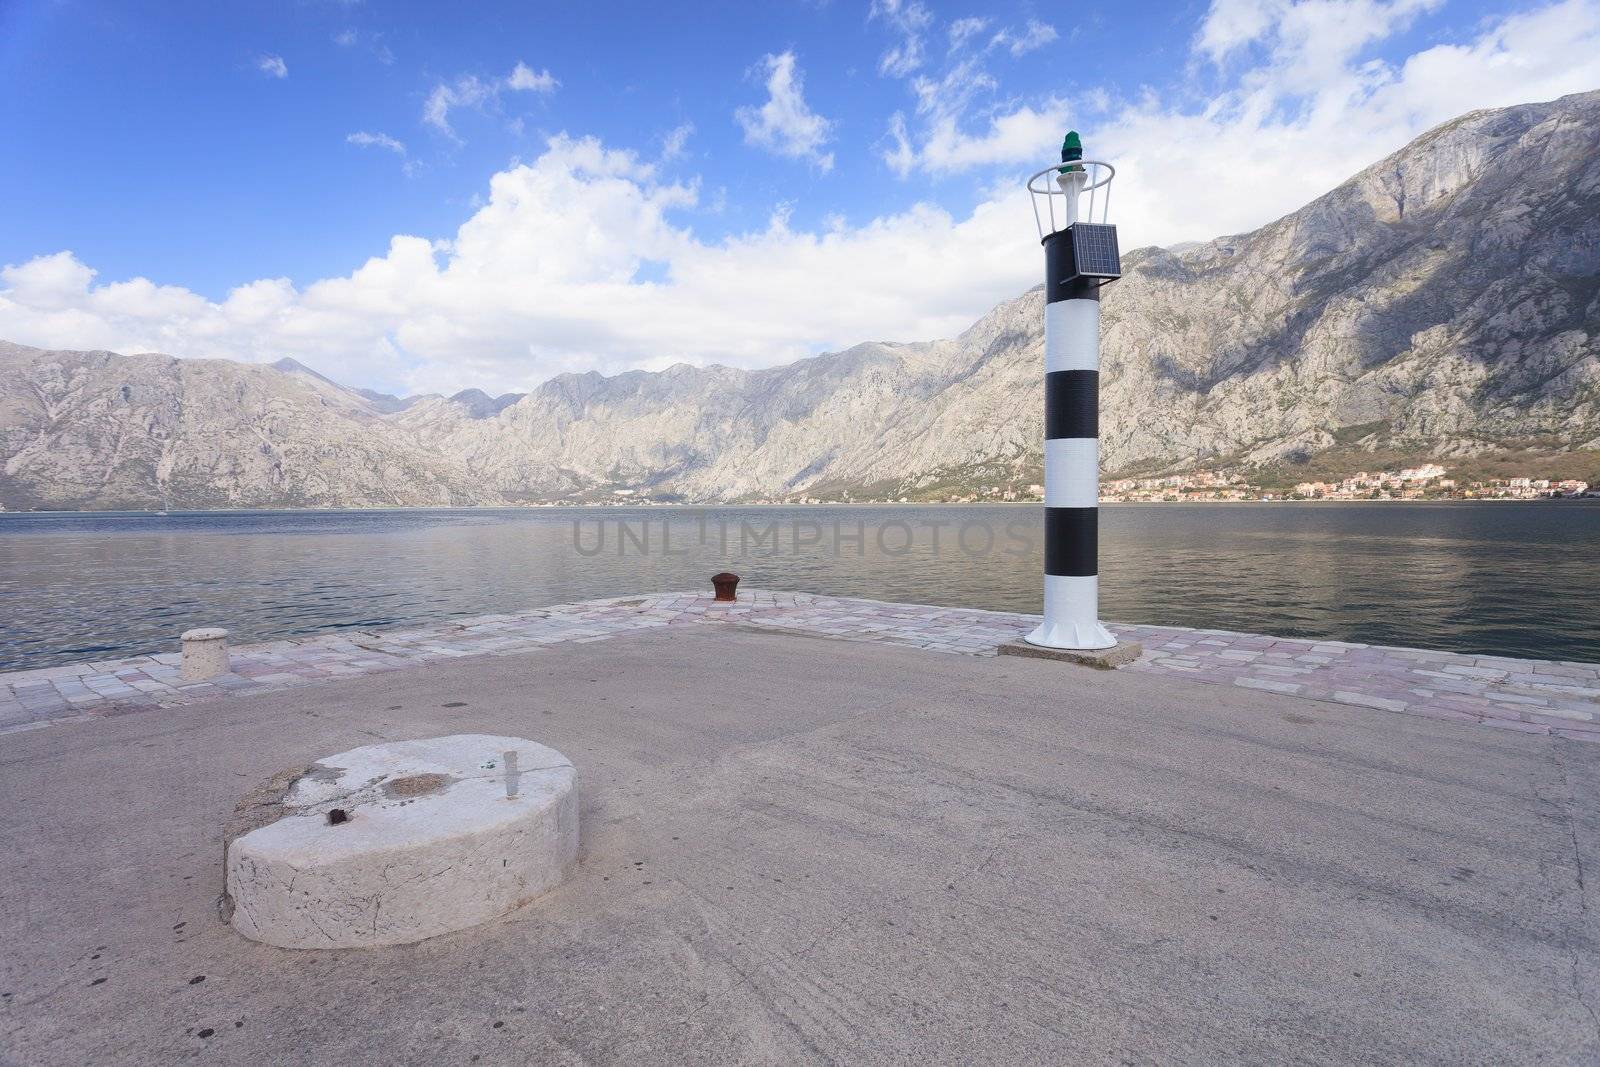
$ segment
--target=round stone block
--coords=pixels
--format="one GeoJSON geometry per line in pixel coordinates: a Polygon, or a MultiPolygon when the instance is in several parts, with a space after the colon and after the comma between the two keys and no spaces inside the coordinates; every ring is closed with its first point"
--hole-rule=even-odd
{"type": "Polygon", "coordinates": [[[575,768],[560,752],[521,738],[470,734],[365,746],[274,777],[240,802],[226,836],[224,910],[234,928],[246,937],[280,947],[322,949],[403,944],[476,925],[526,904],[560,883],[578,853],[578,815],[575,768]]]}
{"type": "Polygon", "coordinates": [[[227,646],[228,631],[222,628],[204,627],[187,630],[181,635],[182,649],[180,664],[180,677],[187,681],[205,680],[229,672],[230,668],[227,646]]]}

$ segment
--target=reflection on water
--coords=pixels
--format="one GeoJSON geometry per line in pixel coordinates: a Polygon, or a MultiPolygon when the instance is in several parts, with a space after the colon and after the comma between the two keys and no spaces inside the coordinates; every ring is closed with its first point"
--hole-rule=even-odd
{"type": "MultiPolygon", "coordinates": [[[[1042,509],[1020,505],[686,509],[638,508],[111,515],[0,515],[0,670],[39,666],[81,658],[173,649],[177,632],[200,623],[227,626],[239,641],[476,615],[635,592],[707,587],[710,573],[731,568],[754,585],[895,600],[1038,612],[1042,509]]],[[[1556,658],[1600,660],[1600,599],[1594,595],[1594,560],[1600,556],[1600,506],[1566,502],[1485,504],[1109,505],[1102,510],[1102,604],[1106,619],[1556,658]]]]}

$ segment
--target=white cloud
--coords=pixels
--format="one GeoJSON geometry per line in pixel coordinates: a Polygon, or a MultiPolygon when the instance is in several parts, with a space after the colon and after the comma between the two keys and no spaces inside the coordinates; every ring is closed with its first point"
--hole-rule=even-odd
{"type": "Polygon", "coordinates": [[[818,233],[795,229],[780,213],[759,230],[705,242],[673,216],[697,203],[694,186],[665,180],[633,153],[607,150],[597,142],[557,137],[537,160],[495,175],[486,202],[448,241],[396,235],[385,252],[347,275],[297,288],[280,278],[236,288],[219,302],[143,280],[98,286],[90,269],[66,252],[0,270],[0,337],[52,347],[91,347],[266,361],[289,354],[355,383],[406,389],[525,388],[563,371],[665,366],[677,361],[762,366],[872,337],[925,338],[956,333],[987,306],[1032,284],[1038,263],[1026,205],[1013,193],[958,219],[925,204],[848,229],[837,219],[818,233]],[[634,280],[645,263],[667,264],[655,283],[634,280]]]}
{"type": "Polygon", "coordinates": [[[869,20],[880,19],[890,26],[898,40],[880,57],[879,73],[889,77],[903,77],[915,71],[923,64],[925,56],[924,34],[933,22],[933,16],[919,0],[872,0],[869,10],[869,20]]]}
{"type": "Polygon", "coordinates": [[[483,81],[474,75],[465,75],[450,83],[439,83],[432,91],[425,102],[422,115],[422,121],[453,137],[454,132],[449,122],[449,112],[454,108],[479,105],[493,96],[494,92],[492,84],[483,81]]]}
{"type": "Polygon", "coordinates": [[[1000,30],[991,41],[991,46],[1003,47],[1015,58],[1043,47],[1057,40],[1059,35],[1056,28],[1031,17],[1021,31],[1009,29],[1000,30]]]}
{"type": "MultiPolygon", "coordinates": [[[[996,52],[1018,57],[1058,38],[1054,27],[1031,18],[1021,30],[1006,26],[980,41],[990,24],[988,19],[966,18],[953,21],[947,28],[950,45],[939,72],[907,74],[906,82],[915,100],[916,131],[902,111],[891,116],[883,159],[903,179],[914,172],[939,174],[1030,159],[1040,155],[1040,145],[1029,140],[1043,123],[1055,123],[1065,110],[1060,101],[1053,98],[1033,105],[995,99],[1001,84],[988,65],[996,52]]],[[[930,24],[932,17],[923,12],[922,28],[930,24]]]]}
{"type": "Polygon", "coordinates": [[[1213,62],[1219,62],[1233,51],[1261,38],[1279,15],[1285,5],[1279,0],[1213,0],[1202,23],[1195,42],[1196,48],[1213,62]]]}
{"type": "Polygon", "coordinates": [[[555,91],[561,83],[547,70],[536,72],[519,61],[505,78],[485,80],[471,74],[458,77],[455,81],[438,83],[423,104],[422,121],[452,138],[456,136],[448,118],[452,110],[464,107],[478,108],[498,103],[504,91],[528,91],[544,95],[555,91]]]}
{"type": "Polygon", "coordinates": [[[998,89],[998,82],[984,67],[980,56],[969,56],[953,64],[937,79],[919,75],[909,82],[917,103],[916,110],[920,115],[942,117],[958,116],[967,110],[973,100],[981,94],[998,89]]]}
{"type": "Polygon", "coordinates": [[[911,143],[904,114],[896,111],[891,117],[889,125],[888,138],[892,143],[891,147],[884,150],[882,156],[885,163],[901,178],[906,178],[917,165],[920,155],[920,149],[911,143]]]}
{"type": "Polygon", "coordinates": [[[518,62],[505,81],[505,88],[517,91],[531,91],[542,94],[553,92],[560,84],[547,69],[536,73],[524,63],[518,62]]]}
{"type": "MultiPolygon", "coordinates": [[[[446,240],[396,234],[383,252],[347,274],[298,287],[285,278],[253,281],[217,300],[140,278],[101,285],[91,268],[66,251],[0,269],[0,337],[27,344],[269,360],[290,354],[352,383],[399,389],[526,388],[564,370],[656,368],[675,362],[767,365],[870,338],[914,340],[953,335],[998,301],[1036,284],[1041,269],[1032,217],[1014,171],[997,178],[972,212],[955,216],[925,202],[852,226],[834,217],[815,230],[796,228],[782,212],[758,229],[715,240],[702,239],[685,220],[699,204],[695,182],[669,180],[635,154],[564,136],[552,139],[537,159],[493,176],[486,201],[446,240]]],[[[1285,39],[1281,19],[1223,55],[1228,63],[1250,60],[1237,89],[1197,111],[1151,97],[1116,103],[1085,134],[1090,155],[1110,158],[1120,167],[1112,208],[1127,248],[1249,229],[1302,204],[1434,124],[1471,109],[1548,98],[1600,86],[1600,0],[1564,1],[1487,25],[1460,42],[1435,44],[1396,64],[1375,66],[1354,50],[1319,95],[1289,95],[1305,59],[1265,42],[1285,39]]],[[[907,146],[934,164],[957,167],[969,150],[982,157],[1023,150],[1035,135],[1047,160],[1060,141],[1048,100],[1002,109],[967,137],[907,146]]]]}
{"type": "Polygon", "coordinates": [[[1198,240],[1251,228],[1307,202],[1429,127],[1471,109],[1545,99],[1600,86],[1600,0],[1565,0],[1487,25],[1468,43],[1434,45],[1395,65],[1367,57],[1373,44],[1404,29],[1441,0],[1214,0],[1194,40],[1195,59],[1228,67],[1233,86],[1192,107],[1147,92],[1132,100],[1114,100],[1100,88],[1081,91],[1072,97],[978,106],[988,93],[979,55],[953,55],[942,78],[917,77],[910,83],[917,102],[915,128],[904,114],[892,116],[882,152],[886,165],[903,177],[1007,166],[1050,157],[1065,127],[1082,129],[1090,155],[1113,159],[1120,169],[1116,189],[1123,219],[1142,241],[1198,240]],[[1227,161],[1196,183],[1192,160],[1200,154],[1227,161]]]}
{"type": "Polygon", "coordinates": [[[1062,100],[1048,100],[1037,109],[1027,105],[991,117],[984,132],[971,135],[959,129],[953,116],[943,115],[922,130],[914,146],[903,115],[892,116],[889,135],[894,145],[883,154],[887,164],[901,178],[924,173],[945,174],[998,164],[1045,162],[1066,128],[1069,106],[1062,100]]]}
{"type": "Polygon", "coordinates": [[[1443,0],[1215,0],[1203,21],[1195,42],[1196,51],[1215,64],[1255,47],[1260,55],[1259,65],[1247,73],[1244,80],[1260,85],[1270,82],[1283,91],[1322,92],[1330,78],[1346,77],[1351,60],[1369,45],[1403,29],[1419,15],[1442,6],[1443,0]]]}
{"type": "Polygon", "coordinates": [[[362,147],[374,147],[381,148],[402,156],[406,155],[406,147],[403,142],[381,132],[358,131],[347,136],[347,143],[362,147]]]}
{"type": "Polygon", "coordinates": [[[795,54],[791,51],[763,57],[760,67],[766,77],[767,101],[760,107],[739,107],[734,116],[743,130],[746,143],[764,148],[784,157],[808,160],[825,172],[832,168],[834,156],[820,150],[831,138],[832,122],[813,112],[804,99],[802,74],[798,68],[795,54]]]}
{"type": "Polygon", "coordinates": [[[662,141],[661,160],[665,162],[682,158],[685,154],[687,143],[695,131],[694,123],[684,123],[669,131],[662,141]]]}
{"type": "Polygon", "coordinates": [[[288,74],[286,63],[281,56],[273,55],[263,55],[257,59],[256,66],[259,71],[271,77],[279,79],[287,78],[288,74]]]}
{"type": "Polygon", "coordinates": [[[381,33],[364,33],[353,28],[347,28],[334,34],[332,38],[333,43],[343,48],[353,48],[364,43],[366,48],[379,62],[391,66],[395,61],[394,52],[384,43],[381,33]]]}
{"type": "Polygon", "coordinates": [[[966,17],[952,21],[947,30],[951,48],[961,48],[969,39],[982,32],[990,25],[990,19],[979,17],[966,17]]]}
{"type": "Polygon", "coordinates": [[[1368,0],[1319,0],[1273,6],[1262,19],[1228,14],[1230,30],[1200,34],[1197,51],[1230,59],[1259,50],[1256,64],[1242,72],[1235,90],[1218,95],[1199,111],[1173,107],[1152,96],[1112,105],[1103,122],[1083,125],[1087,154],[1113,160],[1119,168],[1115,199],[1118,216],[1138,242],[1198,240],[1248,230],[1295,209],[1432,127],[1470,110],[1544,100],[1600,87],[1600,0],[1566,0],[1489,24],[1467,43],[1433,45],[1394,65],[1363,58],[1374,24],[1400,30],[1416,13],[1415,3],[1374,4],[1368,0]],[[1197,177],[1196,159],[1213,161],[1197,177]]]}

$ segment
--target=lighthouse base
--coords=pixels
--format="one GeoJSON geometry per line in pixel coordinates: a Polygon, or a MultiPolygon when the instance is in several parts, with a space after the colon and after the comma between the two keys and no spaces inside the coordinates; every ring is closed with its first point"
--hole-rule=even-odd
{"type": "Polygon", "coordinates": [[[1112,648],[1118,641],[1098,620],[1098,577],[1094,575],[1064,575],[1046,574],[1042,623],[1024,639],[1030,644],[1052,649],[1094,650],[1112,648]]]}
{"type": "Polygon", "coordinates": [[[998,655],[1006,655],[1063,661],[1105,670],[1114,669],[1135,661],[1142,653],[1142,646],[1135,642],[1121,642],[1107,648],[1097,649],[1076,649],[1042,646],[1023,640],[1000,645],[997,650],[998,655]]]}
{"type": "Polygon", "coordinates": [[[1099,621],[1054,623],[1047,620],[1026,636],[1025,642],[1042,648],[1089,651],[1111,648],[1117,644],[1116,639],[1099,621]]]}

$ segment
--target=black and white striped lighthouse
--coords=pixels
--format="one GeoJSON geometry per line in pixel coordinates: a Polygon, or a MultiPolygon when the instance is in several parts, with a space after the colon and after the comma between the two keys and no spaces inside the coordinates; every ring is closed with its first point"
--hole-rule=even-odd
{"type": "Polygon", "coordinates": [[[1077,132],[1070,132],[1062,145],[1061,162],[1034,174],[1028,182],[1046,258],[1044,502],[1046,507],[1043,623],[1025,638],[1030,644],[1054,648],[1088,650],[1112,648],[1118,641],[1098,620],[1099,358],[1100,287],[1121,276],[1116,230],[1106,222],[1113,166],[1084,159],[1077,132]]]}

